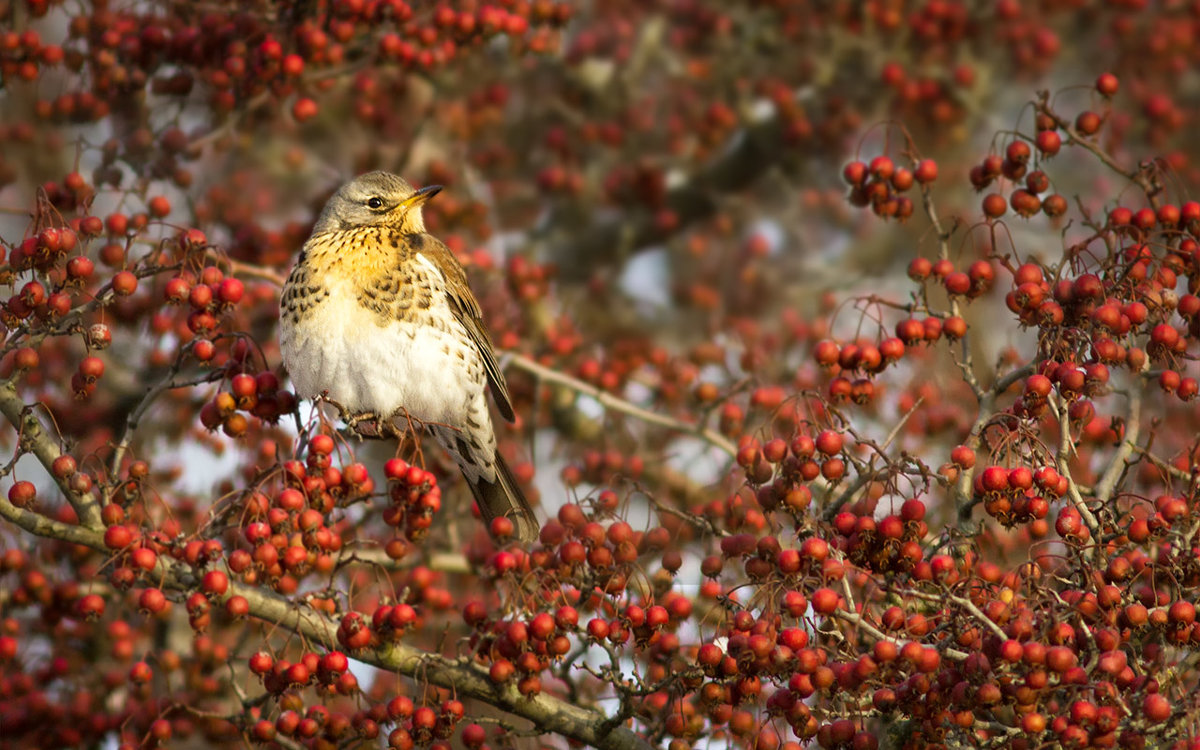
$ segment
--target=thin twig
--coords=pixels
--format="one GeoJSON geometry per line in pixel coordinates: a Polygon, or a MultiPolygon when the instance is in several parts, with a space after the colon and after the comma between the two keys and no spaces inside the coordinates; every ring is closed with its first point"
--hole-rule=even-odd
{"type": "Polygon", "coordinates": [[[122,435],[115,447],[109,463],[109,470],[112,477],[119,476],[120,464],[132,440],[138,424],[146,412],[163,393],[170,390],[219,380],[225,376],[221,370],[214,370],[206,374],[199,382],[193,381],[178,383],[173,380],[178,373],[180,364],[178,360],[159,382],[149,388],[127,418],[122,435]]]}
{"type": "Polygon", "coordinates": [[[287,276],[270,267],[233,260],[219,252],[213,247],[209,247],[206,252],[206,257],[227,268],[229,273],[235,277],[254,278],[266,281],[276,286],[282,287],[286,281],[287,276]]]}
{"type": "Polygon", "coordinates": [[[1141,392],[1140,383],[1136,383],[1129,391],[1129,406],[1125,422],[1125,434],[1120,446],[1094,488],[1094,494],[1098,501],[1105,504],[1109,500],[1120,478],[1128,467],[1128,461],[1136,448],[1140,432],[1141,392]]]}
{"type": "Polygon", "coordinates": [[[1060,426],[1060,437],[1058,449],[1055,453],[1056,469],[1060,475],[1066,478],[1068,483],[1068,494],[1072,503],[1083,519],[1094,539],[1099,539],[1101,534],[1099,523],[1085,502],[1081,494],[1079,485],[1073,479],[1069,464],[1070,456],[1074,449],[1074,445],[1071,439],[1069,418],[1065,404],[1059,404],[1060,399],[1052,393],[1047,402],[1060,426]]]}
{"type": "Polygon", "coordinates": [[[541,380],[556,384],[592,398],[608,409],[629,415],[644,422],[661,426],[678,432],[695,436],[732,457],[736,456],[737,448],[730,440],[714,430],[696,424],[692,424],[648,410],[585,382],[545,366],[522,354],[510,353],[504,358],[512,366],[535,375],[541,380]]]}
{"type": "Polygon", "coordinates": [[[1035,106],[1038,113],[1045,115],[1053,120],[1056,127],[1067,134],[1069,144],[1078,145],[1089,152],[1110,169],[1141,188],[1154,209],[1158,208],[1158,196],[1162,191],[1162,186],[1150,177],[1150,171],[1144,167],[1136,170],[1127,170],[1115,161],[1109,153],[1092,140],[1079,133],[1070,121],[1058,115],[1050,106],[1048,92],[1041,92],[1035,106]]]}

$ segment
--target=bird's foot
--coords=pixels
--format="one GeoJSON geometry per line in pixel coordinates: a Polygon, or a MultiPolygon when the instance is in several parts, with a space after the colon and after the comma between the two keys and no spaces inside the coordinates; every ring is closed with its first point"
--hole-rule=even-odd
{"type": "Polygon", "coordinates": [[[345,422],[350,429],[359,430],[359,425],[364,422],[374,422],[378,423],[379,417],[373,412],[363,412],[361,413],[344,415],[345,422]]]}

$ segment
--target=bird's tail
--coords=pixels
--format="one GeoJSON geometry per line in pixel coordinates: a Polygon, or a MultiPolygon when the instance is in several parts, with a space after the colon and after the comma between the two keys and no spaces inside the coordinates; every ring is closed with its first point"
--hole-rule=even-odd
{"type": "Polygon", "coordinates": [[[484,522],[490,530],[491,520],[497,517],[507,517],[514,523],[514,538],[523,543],[531,543],[537,539],[540,531],[540,525],[533,510],[503,457],[497,452],[494,459],[495,467],[495,481],[489,482],[481,477],[476,481],[467,480],[478,506],[484,522]]]}

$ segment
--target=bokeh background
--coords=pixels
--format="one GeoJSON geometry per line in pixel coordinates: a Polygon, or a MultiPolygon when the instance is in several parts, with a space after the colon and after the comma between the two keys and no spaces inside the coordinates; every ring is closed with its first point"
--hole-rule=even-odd
{"type": "MultiPolygon", "coordinates": [[[[302,646],[276,630],[251,588],[321,604],[330,617],[408,602],[419,610],[411,642],[429,652],[482,649],[461,614],[478,596],[494,624],[519,616],[522,591],[630,624],[624,606],[670,602],[675,650],[643,643],[614,655],[571,635],[573,664],[641,666],[651,684],[706,642],[727,649],[734,610],[774,615],[781,588],[743,586],[702,567],[715,555],[748,556],[729,536],[777,534],[792,546],[825,532],[842,503],[855,499],[859,516],[885,516],[917,496],[930,508],[923,541],[931,555],[970,538],[1006,571],[1064,548],[1034,543],[1049,531],[954,526],[953,481],[933,478],[979,418],[966,372],[985,388],[1044,351],[1041,331],[973,274],[972,304],[961,306],[937,284],[914,288],[913,259],[943,257],[957,270],[1079,259],[1078,273],[1102,252],[1113,207],[1183,206],[1196,195],[1200,3],[1166,0],[566,1],[299,0],[275,3],[0,0],[0,227],[4,393],[10,395],[1,486],[14,505],[0,531],[0,747],[243,743],[261,722],[312,706],[312,692],[257,680],[246,660],[262,647],[281,659],[336,646],[332,639],[302,646]],[[276,339],[279,288],[327,196],[353,175],[376,168],[445,188],[426,209],[427,224],[464,262],[506,367],[520,419],[500,428],[502,446],[553,528],[535,551],[502,552],[474,519],[453,466],[434,454],[425,462],[445,506],[404,505],[384,464],[398,448],[339,436],[333,460],[310,443],[322,420],[290,394],[276,339]],[[109,508],[99,528],[127,525],[159,555],[225,571],[236,549],[256,557],[234,575],[257,618],[253,627],[228,611],[197,627],[186,581],[161,567],[135,571],[124,545],[39,541],[18,505],[66,525],[101,520],[100,504],[109,508]],[[763,508],[761,444],[832,429],[854,435],[853,482],[832,471],[813,485],[820,507],[779,520],[763,508]],[[881,341],[915,314],[960,317],[972,332],[962,345],[915,347],[882,378],[836,384],[818,342],[881,341]],[[300,533],[297,509],[268,532],[250,530],[292,485],[304,488],[327,536],[300,533]],[[634,556],[584,573],[564,563],[563,538],[634,556]],[[302,557],[286,570],[260,555],[257,533],[302,557]],[[24,404],[57,452],[30,454],[24,404]],[[867,478],[876,447],[907,469],[867,478]],[[141,592],[159,585],[174,604],[147,615],[141,592]],[[505,572],[554,571],[508,590],[505,572]],[[344,479],[359,464],[380,491],[344,479]],[[603,522],[609,541],[589,539],[585,522],[603,522]],[[1018,199],[1028,171],[1046,182],[1018,199]],[[129,666],[147,663],[156,676],[132,678],[129,666]],[[1014,166],[1012,143],[1034,147],[1014,166]],[[75,464],[46,471],[60,451],[75,464]]],[[[814,719],[771,723],[760,694],[725,695],[730,716],[676,685],[625,695],[642,741],[730,743],[769,749],[855,714],[855,733],[886,736],[869,710],[812,701],[814,719]]],[[[353,664],[359,685],[327,698],[368,744],[363,722],[397,723],[382,706],[402,692],[432,705],[451,696],[378,655],[353,664]]],[[[622,711],[621,687],[565,669],[544,688],[557,699],[622,711]]],[[[1080,479],[1102,470],[1119,431],[1100,397],[1081,434],[1080,479]]],[[[1186,457],[1192,407],[1155,399],[1167,443],[1186,457]]],[[[589,743],[594,737],[532,715],[533,726],[589,743]]],[[[354,744],[331,730],[283,746],[354,744]]],[[[475,694],[471,716],[497,713],[475,694]]],[[[488,741],[533,743],[496,730],[488,741]]],[[[1155,478],[1129,493],[1150,500],[1155,478]]],[[[416,461],[411,439],[398,452],[416,461]]]]}

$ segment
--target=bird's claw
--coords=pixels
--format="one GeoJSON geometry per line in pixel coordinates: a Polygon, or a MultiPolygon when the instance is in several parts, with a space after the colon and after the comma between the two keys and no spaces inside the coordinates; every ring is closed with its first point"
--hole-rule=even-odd
{"type": "Polygon", "coordinates": [[[364,412],[347,416],[345,418],[346,423],[349,428],[357,430],[360,423],[368,421],[374,421],[378,426],[379,418],[374,412],[364,412]]]}

